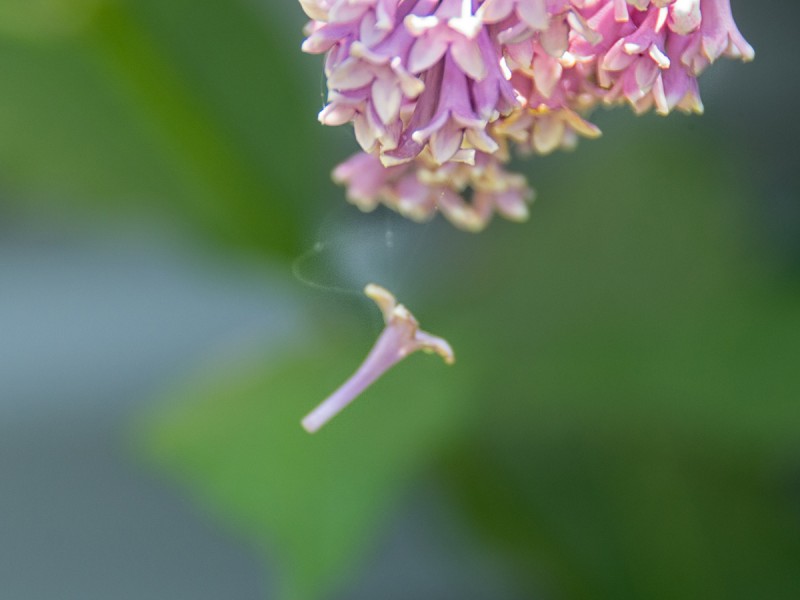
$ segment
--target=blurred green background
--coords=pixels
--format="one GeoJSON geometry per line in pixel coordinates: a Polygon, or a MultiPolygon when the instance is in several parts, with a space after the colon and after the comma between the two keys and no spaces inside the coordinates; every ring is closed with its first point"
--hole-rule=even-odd
{"type": "Polygon", "coordinates": [[[638,118],[623,110],[595,114],[605,136],[571,152],[519,163],[539,193],[528,224],[497,222],[479,236],[458,232],[442,221],[413,225],[383,210],[366,216],[347,204],[327,173],[356,148],[351,130],[322,128],[314,119],[325,98],[320,59],[300,54],[304,16],[295,1],[0,0],[0,444],[0,596],[7,598],[274,598],[278,600],[375,599],[800,598],[800,206],[794,104],[799,84],[788,66],[800,5],[784,0],[765,5],[733,1],[734,14],[758,54],[755,64],[719,63],[701,79],[706,115],[638,118]],[[459,361],[451,369],[429,356],[414,356],[387,375],[317,436],[305,435],[298,420],[352,372],[381,328],[380,316],[359,291],[370,280],[392,289],[428,329],[452,342],[459,361]]]}

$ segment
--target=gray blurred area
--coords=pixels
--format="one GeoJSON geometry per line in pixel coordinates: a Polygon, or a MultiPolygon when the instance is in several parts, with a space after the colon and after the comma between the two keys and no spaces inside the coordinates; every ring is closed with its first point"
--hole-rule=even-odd
{"type": "Polygon", "coordinates": [[[137,464],[128,442],[131,417],[148,406],[144,401],[212,356],[235,354],[238,347],[267,339],[276,349],[299,329],[298,313],[277,277],[231,262],[187,258],[185,250],[169,245],[146,230],[115,232],[99,237],[80,231],[66,234],[40,228],[3,236],[0,245],[0,509],[0,597],[11,599],[172,599],[265,598],[266,592],[263,559],[253,546],[219,528],[170,483],[137,464]]]}

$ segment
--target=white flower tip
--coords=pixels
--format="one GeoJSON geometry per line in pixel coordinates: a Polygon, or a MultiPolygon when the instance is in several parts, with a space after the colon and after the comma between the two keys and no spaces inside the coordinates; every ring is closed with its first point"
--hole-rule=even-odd
{"type": "Polygon", "coordinates": [[[409,157],[397,156],[385,153],[381,153],[379,156],[379,159],[384,168],[388,168],[397,166],[409,163],[413,159],[409,157]]]}
{"type": "Polygon", "coordinates": [[[448,26],[455,31],[461,34],[471,40],[475,39],[483,27],[483,23],[481,17],[471,16],[466,17],[453,17],[448,20],[448,26]]]}
{"type": "Polygon", "coordinates": [[[395,310],[398,306],[395,298],[393,294],[384,288],[376,284],[370,283],[364,288],[364,294],[378,305],[384,317],[384,321],[388,324],[391,319],[394,315],[395,310]]]}
{"type": "Polygon", "coordinates": [[[313,419],[314,414],[309,414],[301,420],[301,425],[308,433],[312,434],[318,431],[324,423],[321,422],[317,419],[313,419]]]}
{"type": "Polygon", "coordinates": [[[421,16],[413,14],[409,14],[404,18],[404,23],[408,31],[414,36],[420,36],[426,31],[435,27],[439,24],[439,18],[434,15],[425,16],[421,16]]]}
{"type": "Polygon", "coordinates": [[[753,47],[746,41],[742,40],[741,47],[737,48],[739,56],[738,57],[744,62],[750,62],[754,60],[755,56],[755,51],[753,47]]]}
{"type": "Polygon", "coordinates": [[[411,347],[406,348],[405,355],[417,350],[421,350],[427,353],[435,353],[442,357],[446,364],[453,364],[455,360],[455,355],[449,343],[444,339],[419,329],[417,320],[409,310],[402,304],[398,304],[394,295],[380,285],[370,283],[364,288],[364,293],[378,305],[383,315],[387,326],[395,326],[399,325],[412,328],[413,332],[411,347]]]}
{"type": "Polygon", "coordinates": [[[299,0],[301,7],[309,17],[309,18],[321,21],[328,21],[328,8],[325,3],[318,0],[299,0]]]}
{"type": "Polygon", "coordinates": [[[420,344],[420,349],[427,353],[436,353],[442,358],[447,365],[451,365],[455,363],[455,357],[453,349],[447,341],[443,339],[423,331],[417,331],[415,338],[420,344]]]}

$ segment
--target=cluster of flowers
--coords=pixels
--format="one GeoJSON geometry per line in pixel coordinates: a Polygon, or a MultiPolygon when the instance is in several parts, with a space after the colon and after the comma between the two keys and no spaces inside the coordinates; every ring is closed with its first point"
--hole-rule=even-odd
{"type": "Polygon", "coordinates": [[[352,123],[362,151],[334,169],[334,179],[346,186],[349,200],[367,212],[382,203],[412,219],[422,221],[439,211],[457,226],[472,231],[482,230],[495,212],[514,220],[526,219],[532,192],[523,177],[503,169],[513,147],[522,152],[545,153],[574,146],[580,136],[593,138],[601,132],[584,118],[595,106],[628,103],[638,114],[653,109],[659,113],[702,111],[696,76],[721,56],[751,60],[754,53],[733,22],[729,0],[299,0],[310,19],[303,51],[326,55],[328,102],[318,117],[326,125],[352,123]]]}

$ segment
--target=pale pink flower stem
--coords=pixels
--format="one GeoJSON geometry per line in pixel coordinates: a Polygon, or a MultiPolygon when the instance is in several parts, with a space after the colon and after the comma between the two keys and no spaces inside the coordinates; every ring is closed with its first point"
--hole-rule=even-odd
{"type": "Polygon", "coordinates": [[[346,407],[360,394],[383,374],[403,358],[398,346],[399,338],[398,332],[391,326],[387,326],[380,335],[367,357],[355,373],[341,386],[302,420],[303,427],[310,433],[314,433],[346,407]]]}

